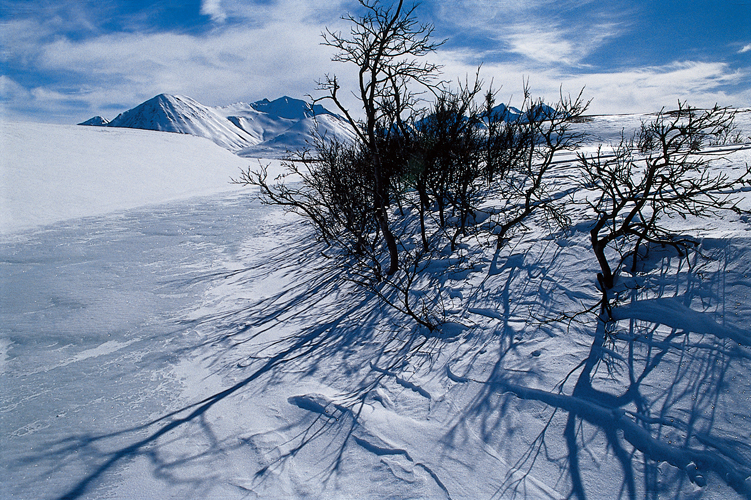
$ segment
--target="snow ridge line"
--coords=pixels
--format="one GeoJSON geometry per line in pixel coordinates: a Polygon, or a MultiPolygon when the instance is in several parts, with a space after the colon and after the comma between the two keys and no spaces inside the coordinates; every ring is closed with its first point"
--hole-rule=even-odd
{"type": "MultiPolygon", "coordinates": [[[[329,418],[329,420],[339,420],[339,416],[335,415],[335,411],[328,410],[331,405],[336,410],[340,411],[342,415],[351,414],[351,410],[333,402],[321,394],[307,394],[305,395],[292,396],[288,398],[288,402],[305,410],[320,414],[329,418]]],[[[399,455],[404,457],[415,465],[420,467],[428,473],[435,482],[444,492],[449,500],[451,496],[447,488],[433,470],[425,464],[415,461],[406,449],[397,448],[380,445],[367,440],[352,433],[352,437],[356,443],[364,449],[378,456],[399,455]]],[[[411,390],[426,392],[422,389],[406,381],[401,381],[412,386],[411,390]]],[[[373,367],[373,369],[382,373],[389,373],[385,370],[373,367]]]]}
{"type": "Polygon", "coordinates": [[[654,461],[664,461],[686,472],[691,480],[700,486],[706,485],[706,478],[700,473],[701,469],[715,472],[726,481],[729,486],[746,497],[751,498],[751,469],[739,470],[726,459],[710,451],[687,448],[679,448],[655,439],[649,432],[627,417],[625,410],[618,408],[608,408],[575,396],[554,393],[504,382],[499,385],[499,390],[510,392],[523,399],[540,401],[556,408],[560,408],[604,428],[616,428],[622,431],[624,439],[654,461]]]}
{"type": "Polygon", "coordinates": [[[378,456],[397,455],[401,455],[414,464],[427,472],[435,482],[444,492],[449,500],[452,498],[447,488],[432,469],[420,462],[415,461],[406,450],[397,448],[388,448],[377,445],[357,436],[353,435],[353,438],[357,444],[366,450],[378,456]]]}
{"type": "Polygon", "coordinates": [[[688,307],[675,298],[656,298],[652,299],[643,299],[636,302],[618,306],[612,310],[613,318],[617,320],[636,319],[664,325],[681,330],[705,334],[711,334],[719,338],[728,338],[742,345],[751,346],[751,337],[741,332],[717,323],[707,316],[688,307]]]}
{"type": "Polygon", "coordinates": [[[419,394],[427,399],[432,400],[432,398],[429,392],[421,387],[420,387],[409,381],[400,377],[394,372],[378,367],[371,362],[370,361],[370,366],[373,370],[388,376],[393,377],[398,384],[419,394]]]}
{"type": "Polygon", "coordinates": [[[459,383],[466,383],[471,381],[470,379],[463,376],[460,376],[453,373],[449,365],[447,365],[446,368],[448,378],[454,382],[459,383]]]}
{"type": "Polygon", "coordinates": [[[338,420],[343,416],[352,413],[350,409],[331,401],[324,396],[319,394],[307,394],[305,395],[292,396],[288,398],[288,402],[302,409],[316,413],[329,418],[329,420],[338,420]],[[333,411],[328,408],[333,406],[333,411]],[[341,412],[337,415],[336,411],[341,412]]]}

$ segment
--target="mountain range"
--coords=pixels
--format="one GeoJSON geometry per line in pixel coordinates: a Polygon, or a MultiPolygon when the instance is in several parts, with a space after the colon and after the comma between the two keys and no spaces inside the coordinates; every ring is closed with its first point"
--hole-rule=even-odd
{"type": "MultiPolygon", "coordinates": [[[[348,140],[353,138],[353,132],[345,119],[320,105],[312,105],[305,101],[285,96],[272,101],[265,99],[251,103],[240,102],[226,106],[214,107],[206,106],[187,96],[160,94],[119,115],[111,121],[97,115],[78,125],[131,128],[187,134],[206,138],[241,157],[263,157],[276,158],[285,156],[287,152],[300,150],[311,144],[314,138],[314,130],[323,135],[348,140]]],[[[526,120],[526,115],[516,108],[500,104],[492,110],[505,121],[526,120]]],[[[535,109],[543,118],[554,110],[544,104],[535,109]]]]}
{"type": "Polygon", "coordinates": [[[98,115],[78,125],[131,128],[188,134],[206,138],[240,156],[247,157],[279,157],[290,151],[302,148],[313,139],[316,127],[320,134],[332,135],[345,139],[352,137],[349,127],[344,119],[320,105],[311,105],[305,101],[285,96],[272,101],[265,99],[251,103],[240,102],[226,106],[216,107],[206,106],[187,96],[160,94],[119,115],[110,122],[98,115]]]}

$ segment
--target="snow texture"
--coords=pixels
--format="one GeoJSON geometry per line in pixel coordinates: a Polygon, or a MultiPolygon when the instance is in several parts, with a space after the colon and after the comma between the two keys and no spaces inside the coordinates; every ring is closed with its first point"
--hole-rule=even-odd
{"type": "Polygon", "coordinates": [[[341,138],[350,138],[352,134],[346,122],[320,105],[311,105],[304,101],[284,96],[273,101],[265,99],[252,103],[238,103],[221,107],[208,107],[187,96],[160,94],[131,109],[120,114],[109,122],[97,116],[80,124],[122,128],[130,128],[188,134],[209,139],[218,145],[241,156],[254,157],[280,157],[289,151],[293,151],[312,143],[315,129],[322,135],[335,135],[341,138]]]}
{"type": "MultiPolygon", "coordinates": [[[[0,126],[2,146],[0,188],[0,234],[78,217],[91,216],[156,203],[238,189],[230,183],[230,177],[237,177],[241,169],[257,165],[257,160],[240,158],[205,139],[188,135],[166,134],[140,130],[3,122],[0,126]]],[[[274,159],[271,171],[280,163],[274,159]]]]}
{"type": "MultiPolygon", "coordinates": [[[[708,221],[674,221],[701,241],[700,252],[682,256],[669,249],[650,248],[633,274],[622,270],[615,288],[614,322],[604,325],[590,309],[599,300],[595,277],[598,267],[589,247],[587,214],[571,206],[572,228],[551,233],[531,222],[527,233],[499,251],[470,239],[459,243],[468,270],[443,276],[443,262],[425,270],[438,276],[450,326],[444,336],[428,334],[341,276],[301,218],[255,201],[253,191],[232,189],[227,179],[248,163],[202,138],[123,129],[3,124],[3,234],[0,245],[0,497],[54,499],[135,498],[571,498],[749,498],[751,494],[751,334],[751,219],[734,213],[708,221]]],[[[580,125],[613,140],[640,117],[600,117],[580,125]]],[[[749,149],[729,153],[720,168],[732,169],[751,161],[749,149]]]]}

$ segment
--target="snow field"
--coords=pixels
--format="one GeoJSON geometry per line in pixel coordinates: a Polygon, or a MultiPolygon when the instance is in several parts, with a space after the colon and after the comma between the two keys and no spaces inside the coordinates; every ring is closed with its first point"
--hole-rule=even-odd
{"type": "MultiPolygon", "coordinates": [[[[469,238],[460,245],[461,257],[472,263],[467,271],[435,276],[450,312],[450,336],[429,335],[339,275],[300,219],[250,200],[250,193],[234,191],[80,219],[13,234],[0,245],[1,337],[6,343],[1,397],[0,496],[58,498],[564,498],[579,487],[591,498],[639,497],[744,498],[726,482],[751,475],[749,420],[751,414],[750,349],[751,231],[747,218],[733,215],[707,221],[675,221],[676,227],[698,229],[703,256],[681,257],[668,249],[651,248],[634,276],[624,271],[616,284],[615,322],[605,329],[587,309],[598,301],[586,214],[571,206],[573,228],[548,234],[539,223],[499,251],[469,238]],[[654,439],[654,461],[635,448],[641,428],[654,439]],[[688,449],[705,458],[694,471],[675,465],[688,449]],[[571,468],[578,467],[581,486],[572,480],[571,468]]],[[[733,153],[731,167],[751,160],[748,151],[733,153]]],[[[428,272],[439,273],[445,263],[438,262],[428,272]]]]}
{"type": "MultiPolygon", "coordinates": [[[[235,190],[240,187],[230,184],[230,177],[237,177],[240,170],[255,165],[258,160],[239,158],[206,139],[188,135],[129,129],[2,122],[0,126],[0,235],[74,218],[101,215],[109,212],[169,201],[235,190]]],[[[272,164],[271,171],[280,164],[278,160],[263,161],[272,164]]]]}

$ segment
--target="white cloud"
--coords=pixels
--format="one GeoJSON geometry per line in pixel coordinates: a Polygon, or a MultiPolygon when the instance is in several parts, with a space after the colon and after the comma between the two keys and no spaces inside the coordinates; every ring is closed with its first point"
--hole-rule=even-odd
{"type": "MultiPolygon", "coordinates": [[[[577,94],[583,88],[585,98],[592,100],[589,112],[595,114],[647,112],[657,111],[664,106],[673,106],[680,100],[686,100],[693,106],[710,106],[716,103],[733,106],[748,106],[748,91],[738,90],[735,94],[729,89],[751,76],[748,72],[733,71],[726,63],[696,62],[689,61],[657,66],[628,69],[610,72],[569,72],[565,67],[518,63],[484,64],[480,75],[487,84],[492,80],[495,90],[500,89],[497,100],[517,105],[521,102],[523,81],[528,78],[533,96],[540,96],[549,101],[557,100],[561,91],[565,94],[577,94]]],[[[444,77],[455,78],[474,74],[477,67],[467,64],[467,52],[444,51],[435,57],[444,62],[444,77]]]]}
{"type": "Polygon", "coordinates": [[[630,12],[620,12],[617,16],[610,12],[590,11],[586,20],[574,14],[563,15],[559,13],[591,2],[568,2],[564,0],[531,0],[524,2],[505,0],[500,1],[484,0],[458,0],[450,5],[446,4],[436,10],[441,26],[452,26],[455,31],[482,36],[497,42],[496,51],[502,50],[517,54],[535,62],[549,64],[563,64],[571,66],[581,66],[583,60],[599,48],[608,40],[620,35],[629,23],[630,12]]]}
{"type": "MultiPolygon", "coordinates": [[[[115,114],[162,92],[188,95],[207,105],[222,105],[238,101],[278,97],[285,94],[301,98],[315,90],[315,82],[327,72],[347,72],[342,65],[330,62],[332,49],[320,45],[321,28],[300,18],[303,13],[291,15],[284,19],[269,16],[263,25],[255,28],[238,25],[213,31],[203,36],[174,33],[118,33],[77,41],[62,38],[29,50],[39,52],[34,57],[34,64],[39,70],[54,74],[74,73],[60,98],[61,104],[76,99],[89,103],[84,112],[112,118],[115,114]],[[113,112],[112,104],[118,104],[124,107],[113,112]],[[74,88],[74,97],[67,93],[74,88]]],[[[36,100],[37,106],[54,109],[53,94],[48,98],[36,100]]],[[[52,86],[48,90],[52,92],[61,90],[52,86]]],[[[26,104],[16,103],[17,108],[26,104]]]]}
{"type": "Polygon", "coordinates": [[[0,75],[0,99],[5,101],[10,100],[29,97],[29,93],[26,89],[9,77],[5,75],[0,75]]]}
{"type": "Polygon", "coordinates": [[[535,61],[543,63],[562,63],[570,65],[574,64],[581,56],[575,53],[575,46],[568,40],[553,31],[540,31],[524,30],[517,33],[503,36],[502,38],[509,46],[509,51],[523,55],[535,61]]]}
{"type": "MultiPolygon", "coordinates": [[[[243,18],[249,21],[242,24],[225,23],[200,36],[172,32],[158,33],[115,33],[77,41],[52,36],[48,21],[6,23],[3,38],[13,40],[10,54],[3,51],[3,57],[26,61],[27,65],[48,75],[63,75],[57,84],[38,84],[38,88],[25,89],[8,78],[2,80],[4,100],[9,110],[54,114],[69,122],[98,114],[109,118],[161,92],[189,95],[208,105],[220,105],[242,100],[278,97],[285,94],[300,98],[315,91],[315,81],[327,73],[337,73],[345,90],[354,88],[353,69],[330,61],[332,49],[320,45],[323,26],[347,30],[338,17],[354,4],[348,0],[314,3],[304,0],[283,0],[260,4],[237,0],[203,1],[201,11],[220,19],[243,18]]],[[[502,22],[497,1],[476,1],[470,4],[457,0],[460,13],[475,12],[478,29],[498,38],[501,47],[524,56],[511,63],[485,63],[481,77],[503,88],[498,100],[520,100],[523,78],[529,78],[534,95],[557,99],[559,90],[575,93],[586,85],[585,95],[594,98],[591,111],[598,113],[651,111],[674,104],[679,99],[688,99],[692,105],[730,104],[747,106],[749,95],[729,93],[749,74],[731,71],[726,64],[687,62],[609,72],[591,70],[580,61],[603,43],[607,37],[614,36],[624,27],[605,18],[593,19],[581,33],[574,27],[551,23],[540,25],[528,19],[516,24],[502,22]]],[[[444,77],[452,80],[476,73],[475,60],[492,60],[499,47],[470,47],[460,50],[443,49],[431,59],[444,67],[444,77]]],[[[503,14],[522,20],[530,5],[537,7],[548,5],[548,0],[523,3],[506,1],[509,12],[503,14]]],[[[348,91],[341,93],[353,107],[355,103],[348,91]]]]}
{"type": "Polygon", "coordinates": [[[656,111],[663,107],[675,106],[678,101],[687,101],[694,106],[706,107],[716,104],[735,106],[743,105],[742,96],[729,93],[723,89],[737,83],[744,77],[741,73],[731,71],[725,63],[683,62],[660,67],[644,68],[612,73],[598,73],[576,77],[576,81],[586,83],[587,89],[595,98],[592,109],[603,112],[656,111]]]}
{"type": "MultiPolygon", "coordinates": [[[[351,71],[331,61],[332,49],[320,45],[323,26],[327,24],[339,29],[341,6],[335,0],[322,5],[301,0],[278,0],[273,3],[258,4],[235,0],[204,2],[201,8],[218,16],[237,17],[248,19],[248,23],[224,24],[200,36],[172,32],[152,33],[122,32],[78,40],[50,36],[49,20],[12,22],[13,53],[3,53],[3,57],[19,61],[41,73],[64,76],[55,79],[63,83],[42,84],[29,89],[23,99],[17,91],[5,100],[9,112],[22,113],[49,121],[79,121],[97,113],[109,118],[161,92],[188,95],[208,105],[223,105],[241,100],[272,99],[285,94],[300,98],[315,92],[316,82],[328,72],[341,74],[343,84],[348,85],[351,71]]],[[[2,38],[9,38],[8,29],[2,38]]]]}
{"type": "Polygon", "coordinates": [[[741,48],[738,53],[745,53],[751,51],[751,44],[748,44],[741,48]]]}
{"type": "Polygon", "coordinates": [[[221,0],[203,0],[201,4],[200,12],[201,14],[210,16],[214,22],[222,23],[226,20],[227,16],[226,12],[222,8],[221,4],[221,0]]]}

